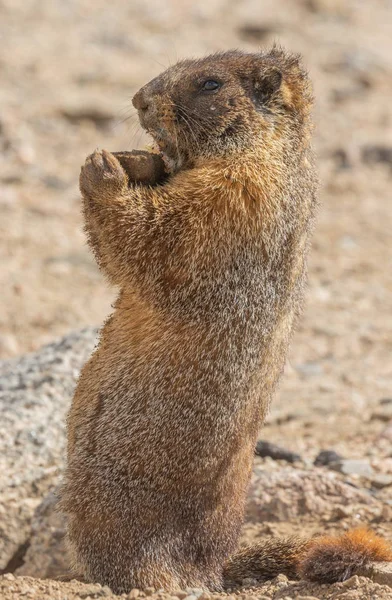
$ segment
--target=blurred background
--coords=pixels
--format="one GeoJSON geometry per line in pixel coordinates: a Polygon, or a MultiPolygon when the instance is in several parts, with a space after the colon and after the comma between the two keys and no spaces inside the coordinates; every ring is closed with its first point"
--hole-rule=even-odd
{"type": "MultiPolygon", "coordinates": [[[[6,359],[36,350],[46,343],[87,326],[99,326],[111,310],[116,291],[108,288],[85,243],[78,186],[80,166],[95,147],[127,151],[147,143],[130,102],[137,89],[178,59],[235,47],[254,52],[275,42],[303,55],[314,84],[316,102],[314,139],[321,179],[321,205],[314,234],[306,306],[292,345],[282,384],[261,436],[295,452],[303,460],[287,467],[288,462],[256,458],[243,540],[250,541],[261,536],[341,530],[364,522],[392,541],[392,201],[392,0],[30,0],[0,0],[0,358],[6,359]],[[324,469],[316,458],[321,450],[333,451],[345,459],[324,469]]],[[[64,548],[56,546],[64,533],[63,521],[47,507],[56,504],[53,495],[40,503],[60,477],[64,458],[64,422],[77,374],[95,343],[95,330],[88,329],[19,362],[0,363],[0,387],[4,401],[1,415],[0,494],[0,569],[39,577],[58,575],[64,556],[64,548]]]]}
{"type": "Polygon", "coordinates": [[[234,47],[254,52],[275,42],[303,55],[315,86],[315,142],[322,181],[320,210],[310,262],[310,279],[306,310],[294,343],[283,396],[302,378],[309,384],[308,394],[323,412],[333,396],[349,413],[365,410],[367,403],[391,395],[392,298],[391,239],[392,124],[391,101],[392,77],[392,2],[388,0],[235,0],[110,0],[0,0],[1,53],[0,58],[0,229],[1,264],[0,271],[0,357],[6,358],[28,352],[71,330],[101,323],[110,311],[116,291],[107,287],[86,245],[81,222],[78,174],[86,155],[98,147],[114,150],[130,150],[147,142],[137,122],[130,99],[138,88],[178,59],[234,47]]]}
{"type": "Polygon", "coordinates": [[[322,204],[311,261],[311,287],[305,321],[316,335],[326,328],[322,339],[308,338],[322,355],[349,346],[351,353],[368,362],[376,352],[380,384],[387,364],[381,358],[390,348],[391,269],[386,269],[391,238],[392,115],[390,106],[392,82],[392,4],[391,0],[198,0],[0,0],[0,109],[0,249],[0,358],[5,358],[38,348],[58,335],[87,324],[99,324],[108,313],[115,292],[107,288],[85,244],[81,220],[77,177],[85,156],[98,147],[113,150],[128,150],[146,143],[131,105],[131,97],[139,87],[178,59],[235,47],[254,52],[275,42],[303,55],[316,87],[315,140],[322,178],[322,204]]]}

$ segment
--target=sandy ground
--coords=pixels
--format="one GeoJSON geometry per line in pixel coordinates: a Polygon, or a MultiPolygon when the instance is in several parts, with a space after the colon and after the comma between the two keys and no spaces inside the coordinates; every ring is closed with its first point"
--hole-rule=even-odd
{"type": "Polygon", "coordinates": [[[374,483],[380,475],[392,475],[392,284],[391,251],[392,114],[390,104],[392,85],[392,4],[390,0],[209,0],[191,1],[51,0],[0,0],[0,253],[0,357],[4,358],[30,351],[72,329],[101,323],[108,313],[116,291],[107,287],[84,242],[77,182],[81,163],[95,147],[126,151],[146,143],[129,102],[135,90],[179,58],[235,47],[253,51],[276,42],[303,54],[315,86],[315,145],[319,158],[322,204],[314,237],[306,309],[293,344],[285,376],[262,436],[298,452],[309,465],[321,449],[332,448],[347,458],[357,458],[374,470],[363,477],[354,473],[350,479],[384,502],[383,516],[348,512],[333,521],[309,514],[295,520],[245,528],[244,541],[261,535],[343,528],[365,521],[392,540],[392,487],[374,483]]]}

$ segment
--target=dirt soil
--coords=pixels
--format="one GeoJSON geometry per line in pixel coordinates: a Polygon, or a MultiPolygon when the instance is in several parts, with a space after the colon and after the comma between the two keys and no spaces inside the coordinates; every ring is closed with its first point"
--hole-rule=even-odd
{"type": "MultiPolygon", "coordinates": [[[[336,514],[305,510],[287,514],[287,518],[265,523],[246,522],[243,539],[245,543],[264,535],[337,531],[365,522],[392,541],[392,271],[390,263],[392,244],[392,205],[390,195],[392,179],[392,4],[390,0],[201,0],[130,0],[0,0],[0,107],[0,358],[7,358],[31,351],[63,334],[86,325],[99,325],[110,311],[116,292],[107,286],[86,245],[81,222],[78,174],[85,157],[97,147],[113,150],[130,150],[148,143],[138,124],[130,99],[138,88],[179,58],[235,47],[253,51],[276,42],[303,54],[315,86],[315,141],[321,176],[321,206],[311,254],[307,305],[293,344],[285,376],[261,437],[300,454],[302,470],[314,470],[313,460],[322,449],[333,449],[345,459],[358,459],[338,467],[351,485],[371,495],[379,509],[353,510],[350,503],[336,514]]],[[[292,588],[278,592],[257,591],[258,598],[388,598],[392,592],[369,587],[369,580],[360,577],[351,588],[292,588]]],[[[1,597],[31,597],[22,588],[34,589],[31,598],[73,598],[74,591],[54,582],[52,591],[43,591],[32,581],[5,579],[1,597]]],[[[287,468],[287,462],[257,459],[273,471],[287,468]]],[[[83,597],[99,597],[85,590],[83,597]]]]}

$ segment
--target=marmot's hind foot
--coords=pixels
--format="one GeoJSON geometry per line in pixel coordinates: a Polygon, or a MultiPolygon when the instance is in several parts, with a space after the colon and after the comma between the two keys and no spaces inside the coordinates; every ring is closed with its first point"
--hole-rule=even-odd
{"type": "Polygon", "coordinates": [[[331,583],[345,580],[358,573],[365,566],[371,562],[382,561],[392,561],[392,549],[387,541],[365,528],[360,528],[348,532],[340,536],[322,536],[313,540],[300,562],[298,569],[299,575],[304,579],[321,583],[331,583]]]}

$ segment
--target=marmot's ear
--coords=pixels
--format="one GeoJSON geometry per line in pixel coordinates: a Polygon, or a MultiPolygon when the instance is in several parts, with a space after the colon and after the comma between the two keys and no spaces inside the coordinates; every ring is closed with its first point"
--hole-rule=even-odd
{"type": "Polygon", "coordinates": [[[272,96],[275,93],[280,89],[282,81],[282,74],[279,69],[275,67],[271,67],[270,69],[264,70],[255,78],[254,83],[254,96],[257,104],[265,104],[272,96]]]}

